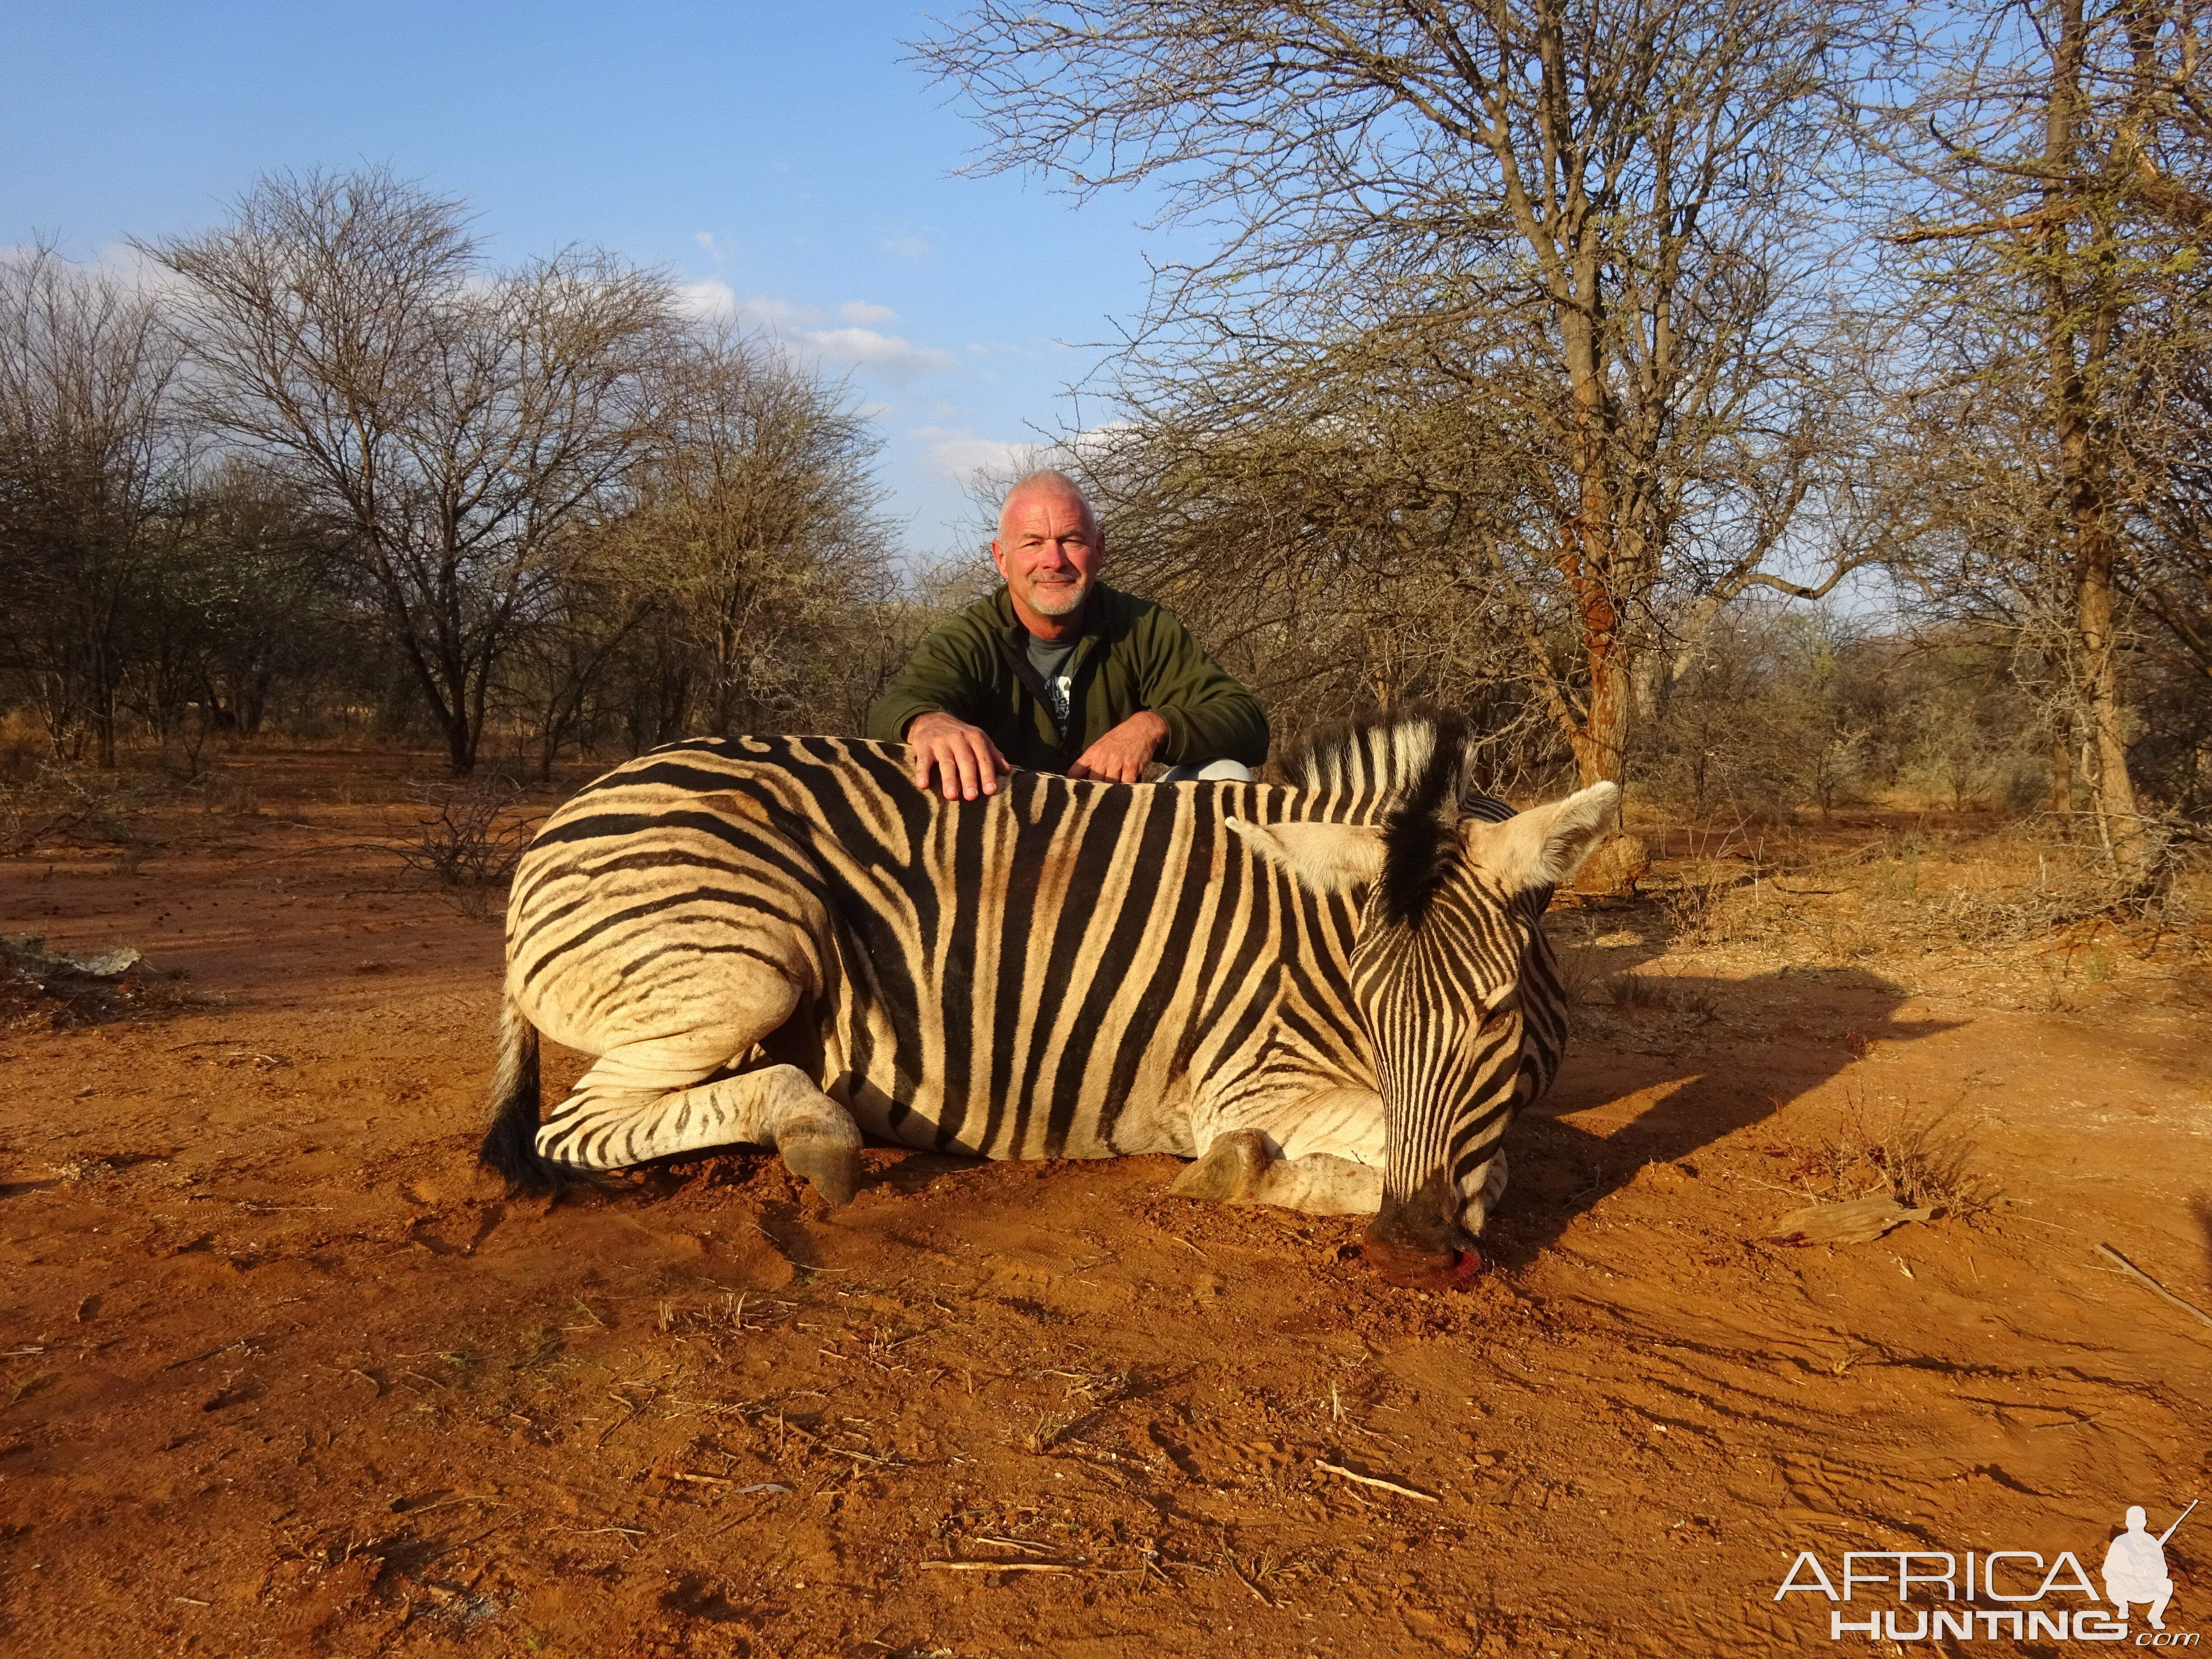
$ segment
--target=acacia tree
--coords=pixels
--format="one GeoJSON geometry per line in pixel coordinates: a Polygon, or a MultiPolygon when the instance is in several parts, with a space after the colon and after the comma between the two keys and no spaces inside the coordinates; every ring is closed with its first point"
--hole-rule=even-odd
{"type": "MultiPolygon", "coordinates": [[[[1535,690],[1538,679],[1492,566],[1524,467],[1492,423],[1496,408],[1464,400],[1455,382],[1434,375],[1428,387],[1410,384],[1401,364],[1355,366],[1340,348],[1334,374],[1276,378],[1272,398],[1225,374],[1140,407],[1134,418],[1090,433],[1054,459],[1079,476],[1109,530],[1115,581],[1169,603],[1265,705],[1283,732],[1362,709],[1425,699],[1480,708],[1486,758],[1508,771],[1548,766],[1565,748],[1535,690]]],[[[1551,615],[1535,621],[1547,670],[1573,650],[1572,629],[1551,615]]]]}
{"type": "Polygon", "coordinates": [[[2152,331],[2168,343],[2168,373],[2133,445],[2128,554],[2116,575],[2141,624],[2145,659],[2134,688],[2142,725],[2130,751],[2130,771],[2202,838],[2212,826],[2212,271],[2199,268],[2189,275],[2152,331]]]}
{"type": "Polygon", "coordinates": [[[1808,584],[1766,570],[1803,498],[1816,395],[1806,342],[1829,261],[1811,207],[1832,140],[1823,104],[1871,9],[1809,0],[1498,0],[1479,6],[1442,0],[1067,0],[1042,7],[989,0],[918,52],[969,98],[991,140],[979,169],[1038,168],[1084,195],[1150,179],[1164,185],[1166,220],[1226,228],[1211,258],[1164,270],[1130,360],[1152,402],[1208,381],[1243,380],[1214,410],[1227,419],[1378,360],[1454,382],[1463,402],[1500,406],[1528,518],[1485,546],[1544,700],[1587,781],[1619,776],[1640,661],[1660,645],[1664,589],[1725,597],[1755,585],[1819,595],[1856,556],[1808,584]],[[1575,660],[1557,664],[1536,642],[1550,611],[1571,619],[1575,660]]]}
{"type": "Polygon", "coordinates": [[[880,442],[869,419],[849,404],[842,388],[821,380],[763,343],[715,333],[698,338],[672,365],[667,439],[641,477],[636,507],[622,526],[626,567],[661,592],[667,623],[690,647],[698,665],[703,729],[724,735],[760,726],[822,718],[805,704],[822,691],[824,659],[843,648],[860,616],[888,599],[896,586],[890,562],[890,526],[880,513],[885,493],[872,474],[880,442]]]}
{"type": "Polygon", "coordinates": [[[121,644],[132,601],[162,543],[180,459],[169,398],[177,361],[153,301],[112,274],[76,267],[47,246],[0,259],[0,654],[31,691],[58,753],[88,732],[99,766],[115,764],[117,701],[124,674],[121,644]]]}
{"type": "MultiPolygon", "coordinates": [[[[2191,514],[2186,418],[2188,395],[2174,377],[2202,349],[2200,259],[2212,202],[2202,191],[2212,130],[2197,76],[2202,42],[2191,0],[2039,0],[1948,11],[1920,56],[1927,69],[1911,98],[1887,112],[1886,143],[1919,187],[1893,237],[1919,282],[1929,356],[1950,361],[1954,378],[1933,401],[1948,418],[1922,423],[1917,450],[1961,483],[1933,527],[1980,566],[1982,593],[1996,591],[2033,631],[2054,677],[2063,725],[2079,742],[2093,820],[2124,883],[2138,886],[2153,877],[2160,840],[2136,800],[2122,678],[2124,628],[2118,601],[2132,584],[2151,605],[2186,593],[2160,580],[2143,531],[2185,552],[2191,514]]],[[[2195,624],[2179,602],[2167,624],[2185,644],[2195,624]]]]}
{"type": "Polygon", "coordinates": [[[501,661],[556,580],[569,526],[623,490],[659,429],[660,377],[676,328],[673,294],[663,276],[628,269],[604,256],[568,252],[501,274],[484,270],[459,204],[374,170],[264,177],[238,204],[231,223],[205,235],[146,245],[143,251],[185,280],[179,304],[196,373],[191,407],[210,428],[284,471],[313,493],[380,603],[459,774],[472,769],[501,661]]]}
{"type": "Polygon", "coordinates": [[[2118,573],[2127,594],[2155,622],[2193,674],[2212,687],[2212,331],[2205,321],[2212,294],[2200,295],[2186,321],[2195,349],[2181,364],[2161,401],[2149,466],[2137,463],[2135,475],[2140,487],[2130,516],[2134,555],[2118,573]]]}
{"type": "Polygon", "coordinates": [[[536,725],[544,773],[565,743],[589,743],[624,707],[639,746],[697,732],[853,730],[883,678],[866,665],[909,640],[893,622],[890,526],[878,513],[884,493],[872,470],[880,443],[872,422],[851,404],[842,386],[821,379],[769,343],[710,328],[693,331],[663,363],[663,419],[653,449],[613,510],[574,526],[561,580],[536,614],[509,678],[509,694],[536,725]]]}

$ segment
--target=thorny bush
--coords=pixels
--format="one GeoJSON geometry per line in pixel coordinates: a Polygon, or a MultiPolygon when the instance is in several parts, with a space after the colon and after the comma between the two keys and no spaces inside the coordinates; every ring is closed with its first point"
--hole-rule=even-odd
{"type": "Polygon", "coordinates": [[[535,830],[537,817],[517,811],[520,786],[506,776],[483,775],[464,783],[432,785],[423,791],[422,815],[410,836],[392,844],[390,849],[409,871],[434,883],[470,915],[480,919],[489,913],[503,892],[535,830]]]}

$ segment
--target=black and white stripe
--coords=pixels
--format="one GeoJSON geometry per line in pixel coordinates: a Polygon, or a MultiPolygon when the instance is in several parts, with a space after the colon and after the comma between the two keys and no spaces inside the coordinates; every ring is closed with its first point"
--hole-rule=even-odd
{"type": "Polygon", "coordinates": [[[519,868],[510,906],[501,1111],[485,1157],[511,1176],[629,1164],[752,1123],[729,1078],[787,1066],[783,1091],[816,1091],[869,1133],[910,1145],[1003,1158],[1204,1152],[1215,1133],[1246,1123],[1290,1146],[1301,1101],[1375,1099],[1384,1210],[1448,1188],[1449,1220],[1480,1222],[1481,1176],[1514,1113],[1547,1086],[1565,1036],[1565,1003],[1537,920],[1549,896],[1483,848],[1511,829],[1511,808],[1462,788],[1459,729],[1446,719],[1419,714],[1320,734],[1285,763],[1293,782],[1119,786],[1018,772],[984,800],[951,803],[914,787],[904,749],[824,737],[698,740],[649,753],[589,785],[549,820],[519,868]],[[541,1127],[536,1125],[534,1030],[605,1059],[541,1127]],[[1280,844],[1315,836],[1302,825],[1343,826],[1327,848],[1366,861],[1354,879],[1285,860],[1280,844]]]}

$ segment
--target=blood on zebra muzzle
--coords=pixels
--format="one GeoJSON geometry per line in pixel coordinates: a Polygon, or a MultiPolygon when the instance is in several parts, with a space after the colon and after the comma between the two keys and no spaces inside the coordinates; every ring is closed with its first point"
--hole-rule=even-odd
{"type": "Polygon", "coordinates": [[[1483,1260],[1459,1224],[1460,1195],[1441,1170],[1409,1198],[1386,1197],[1363,1239],[1363,1256],[1386,1282],[1404,1288],[1443,1291],[1465,1284],[1481,1270],[1483,1260]]]}

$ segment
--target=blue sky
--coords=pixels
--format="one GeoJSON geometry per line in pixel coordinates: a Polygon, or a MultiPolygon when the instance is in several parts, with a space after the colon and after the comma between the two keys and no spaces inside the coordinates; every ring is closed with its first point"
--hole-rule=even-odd
{"type": "Polygon", "coordinates": [[[1147,204],[1125,195],[1079,208],[1034,179],[954,178],[977,133],[901,46],[927,27],[921,8],[896,4],[775,5],[657,0],[599,5],[374,0],[353,7],[221,0],[14,0],[0,67],[0,245],[53,234],[76,258],[109,257],[125,235],[158,236],[208,226],[260,171],[378,161],[473,203],[494,258],[515,258],[577,241],[662,266],[842,374],[874,409],[886,441],[884,472],[915,554],[953,551],[970,519],[958,477],[1013,444],[1104,412],[1061,395],[1097,362],[1095,343],[1143,303],[1146,251],[1164,252],[1165,238],[1138,228],[1147,204]]]}

